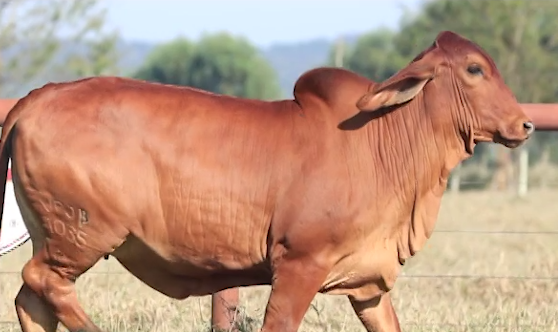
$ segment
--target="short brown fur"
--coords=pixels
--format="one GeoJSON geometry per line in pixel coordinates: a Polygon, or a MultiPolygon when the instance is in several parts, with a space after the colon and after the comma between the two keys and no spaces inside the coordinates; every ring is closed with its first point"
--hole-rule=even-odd
{"type": "Polygon", "coordinates": [[[394,332],[401,331],[389,295],[403,263],[421,249],[432,232],[450,171],[471,154],[477,141],[494,141],[514,148],[527,139],[534,128],[502,80],[492,60],[477,45],[451,32],[441,32],[432,46],[394,76],[379,84],[344,69],[320,68],[304,73],[295,85],[294,99],[270,102],[222,96],[194,89],[121,78],[100,77],[44,86],[20,100],[8,116],[2,133],[0,173],[5,174],[10,156],[17,201],[32,238],[34,253],[22,272],[24,283],[15,303],[23,332],[53,332],[60,321],[71,331],[100,331],[79,306],[73,282],[108,253],[121,262],[130,272],[156,290],[176,299],[209,294],[232,287],[272,284],[262,332],[296,331],[316,292],[347,295],[367,331],[394,332]]]}

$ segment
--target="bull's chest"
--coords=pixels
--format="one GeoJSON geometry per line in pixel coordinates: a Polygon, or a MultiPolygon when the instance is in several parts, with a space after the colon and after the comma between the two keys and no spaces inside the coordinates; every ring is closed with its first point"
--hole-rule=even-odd
{"type": "Polygon", "coordinates": [[[356,298],[365,300],[375,297],[391,290],[393,287],[402,267],[398,259],[397,241],[394,237],[382,236],[378,236],[366,242],[360,243],[360,247],[351,255],[342,260],[331,272],[323,287],[322,292],[327,294],[350,295],[356,298]]]}
{"type": "Polygon", "coordinates": [[[424,245],[432,233],[438,214],[441,200],[441,196],[436,193],[429,193],[418,199],[397,208],[390,208],[382,209],[380,213],[374,213],[371,224],[366,235],[358,239],[352,239],[352,248],[353,252],[335,266],[324,284],[322,293],[350,295],[358,299],[367,300],[389,291],[393,288],[406,260],[416,254],[424,245]]]}

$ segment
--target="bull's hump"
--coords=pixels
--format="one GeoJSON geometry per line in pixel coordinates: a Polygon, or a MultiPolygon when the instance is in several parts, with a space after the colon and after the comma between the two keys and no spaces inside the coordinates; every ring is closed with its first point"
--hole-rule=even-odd
{"type": "Polygon", "coordinates": [[[329,110],[336,112],[352,112],[353,114],[357,112],[356,103],[359,98],[368,91],[369,87],[376,82],[374,82],[356,73],[341,68],[329,67],[320,67],[308,71],[301,75],[294,85],[294,94],[295,100],[305,108],[309,107],[317,102],[327,105],[329,110]]]}

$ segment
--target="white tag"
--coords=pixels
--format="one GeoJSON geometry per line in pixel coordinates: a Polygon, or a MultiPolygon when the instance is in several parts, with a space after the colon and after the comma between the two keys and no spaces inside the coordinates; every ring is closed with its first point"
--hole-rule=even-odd
{"type": "Polygon", "coordinates": [[[13,184],[10,177],[8,177],[5,192],[4,207],[0,231],[0,257],[15,249],[26,242],[30,237],[27,229],[25,225],[16,201],[13,184]]]}

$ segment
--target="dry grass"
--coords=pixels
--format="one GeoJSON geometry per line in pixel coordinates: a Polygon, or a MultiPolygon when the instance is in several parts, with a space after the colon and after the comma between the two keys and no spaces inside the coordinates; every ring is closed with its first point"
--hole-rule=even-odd
{"type": "MultiPolygon", "coordinates": [[[[436,233],[427,244],[427,248],[412,259],[404,271],[406,275],[399,279],[393,292],[398,314],[405,332],[441,331],[526,332],[547,332],[558,331],[558,280],[527,280],[516,277],[550,278],[558,275],[558,235],[511,234],[436,233]],[[440,275],[478,275],[513,276],[517,279],[463,278],[412,278],[407,276],[417,274],[440,275]]],[[[171,300],[152,290],[129,274],[113,275],[98,275],[90,272],[125,272],[113,259],[100,263],[78,281],[78,294],[86,311],[107,331],[208,331],[210,315],[210,297],[192,298],[182,301],[171,300]]],[[[458,229],[536,231],[549,231],[558,229],[558,191],[538,191],[530,192],[529,198],[521,199],[505,193],[463,193],[456,196],[446,194],[436,230],[458,229]]],[[[317,295],[299,331],[364,331],[344,297],[317,295]]],[[[254,332],[260,326],[269,290],[268,286],[241,289],[241,300],[245,314],[254,320],[254,332]]],[[[2,274],[0,285],[0,321],[16,321],[13,300],[21,283],[19,274],[2,274]]],[[[19,271],[31,253],[27,245],[1,259],[0,271],[19,271]]],[[[19,331],[19,325],[1,324],[0,331],[19,331]]]]}

